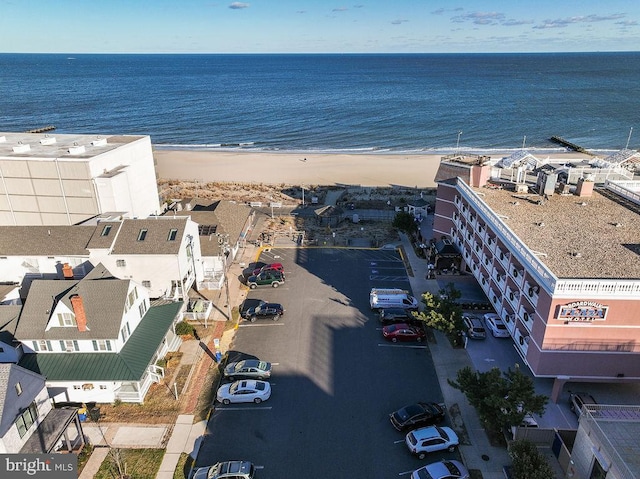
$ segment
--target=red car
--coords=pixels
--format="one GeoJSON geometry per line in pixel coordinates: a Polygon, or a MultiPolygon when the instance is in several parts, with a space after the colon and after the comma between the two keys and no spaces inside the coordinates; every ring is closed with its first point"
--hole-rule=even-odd
{"type": "Polygon", "coordinates": [[[257,268],[253,270],[252,275],[256,276],[262,272],[267,271],[276,271],[282,273],[284,273],[284,268],[282,264],[280,263],[270,263],[272,264],[267,264],[259,268],[257,268]]]}
{"type": "Polygon", "coordinates": [[[386,340],[394,342],[403,341],[416,341],[420,342],[425,339],[426,335],[422,326],[413,326],[403,323],[398,324],[394,324],[383,327],[383,336],[386,340]]]}

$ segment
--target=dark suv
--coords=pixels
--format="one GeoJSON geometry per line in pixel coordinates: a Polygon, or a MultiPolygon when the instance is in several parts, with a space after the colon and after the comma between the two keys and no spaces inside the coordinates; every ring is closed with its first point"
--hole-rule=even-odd
{"type": "Polygon", "coordinates": [[[583,410],[582,409],[583,405],[594,405],[598,404],[594,397],[588,393],[580,392],[570,392],[569,403],[571,411],[575,413],[579,418],[583,410]]]}
{"type": "Polygon", "coordinates": [[[284,309],[282,305],[277,303],[268,303],[264,301],[261,301],[257,306],[251,307],[242,312],[242,317],[252,322],[259,318],[269,318],[275,321],[279,320],[284,313],[284,309]]]}
{"type": "Polygon", "coordinates": [[[270,285],[275,288],[279,286],[284,283],[285,279],[284,274],[281,272],[273,270],[268,271],[264,271],[256,275],[250,276],[247,280],[247,284],[250,289],[254,289],[260,285],[270,285]]]}
{"type": "Polygon", "coordinates": [[[381,323],[385,325],[397,323],[414,324],[418,321],[408,310],[400,308],[385,308],[380,310],[379,317],[381,323]]]}

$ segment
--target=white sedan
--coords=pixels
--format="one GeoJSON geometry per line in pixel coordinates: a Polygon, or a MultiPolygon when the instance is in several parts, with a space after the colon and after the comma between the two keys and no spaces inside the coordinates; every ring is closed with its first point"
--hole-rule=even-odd
{"type": "Polygon", "coordinates": [[[417,470],[412,473],[411,479],[467,479],[470,477],[468,471],[464,465],[458,461],[454,460],[445,460],[443,461],[429,464],[417,470]]]}
{"type": "Polygon", "coordinates": [[[232,383],[224,384],[217,390],[217,400],[226,405],[232,403],[252,402],[259,403],[268,399],[271,394],[271,390],[270,383],[266,381],[256,380],[240,380],[232,383]]]}
{"type": "Polygon", "coordinates": [[[483,315],[487,327],[491,332],[494,337],[499,338],[509,338],[510,336],[508,331],[504,323],[497,314],[493,313],[487,313],[483,315]]]}

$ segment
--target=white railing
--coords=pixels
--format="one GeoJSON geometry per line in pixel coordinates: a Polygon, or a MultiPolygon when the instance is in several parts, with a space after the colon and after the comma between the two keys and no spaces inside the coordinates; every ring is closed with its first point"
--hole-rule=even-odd
{"type": "Polygon", "coordinates": [[[607,180],[605,183],[605,188],[624,198],[637,204],[640,204],[640,181],[626,181],[622,180],[618,181],[613,181],[607,180]]]}
{"type": "Polygon", "coordinates": [[[457,186],[459,192],[468,203],[472,204],[477,213],[484,221],[497,234],[499,234],[502,241],[517,258],[519,263],[526,266],[529,271],[536,279],[538,284],[544,286],[547,291],[552,292],[555,290],[555,284],[557,279],[551,272],[529,249],[507,225],[482,201],[478,197],[471,187],[465,184],[462,180],[458,179],[457,186]]]}
{"type": "Polygon", "coordinates": [[[620,280],[603,280],[585,279],[583,280],[572,279],[568,280],[559,280],[556,284],[554,295],[559,296],[581,296],[579,295],[591,296],[595,295],[602,296],[611,296],[632,297],[640,295],[640,281],[620,280]]]}

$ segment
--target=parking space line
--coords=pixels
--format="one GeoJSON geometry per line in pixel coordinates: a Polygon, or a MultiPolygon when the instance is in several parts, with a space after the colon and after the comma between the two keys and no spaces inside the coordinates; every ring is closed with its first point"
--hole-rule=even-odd
{"type": "Polygon", "coordinates": [[[260,407],[262,406],[250,407],[252,406],[242,407],[229,407],[224,406],[220,407],[216,407],[215,410],[218,411],[224,411],[255,410],[270,410],[273,408],[269,406],[260,407]]]}
{"type": "Polygon", "coordinates": [[[427,346],[413,345],[393,344],[378,343],[378,346],[381,347],[402,348],[423,349],[427,349],[428,347],[427,346]]]}
{"type": "Polygon", "coordinates": [[[406,472],[402,472],[398,474],[399,476],[408,475],[413,473],[413,471],[404,471],[406,472]]]}
{"type": "Polygon", "coordinates": [[[398,440],[394,441],[394,444],[405,443],[405,439],[400,439],[402,440],[398,440]]]}
{"type": "Polygon", "coordinates": [[[273,323],[259,324],[242,324],[238,326],[241,327],[255,327],[274,326],[284,326],[285,324],[286,323],[278,322],[271,322],[273,323]]]}

